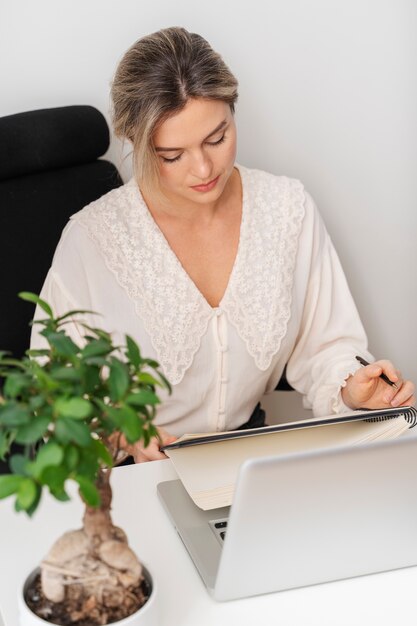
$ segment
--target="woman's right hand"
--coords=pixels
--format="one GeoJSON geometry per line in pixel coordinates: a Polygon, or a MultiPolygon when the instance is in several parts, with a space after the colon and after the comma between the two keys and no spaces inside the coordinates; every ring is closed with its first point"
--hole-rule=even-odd
{"type": "Polygon", "coordinates": [[[128,444],[122,435],[121,443],[123,448],[134,458],[135,463],[141,463],[151,461],[166,459],[167,457],[164,453],[160,451],[160,447],[168,444],[174,442],[177,438],[162,428],[157,428],[160,439],[157,437],[152,437],[148,446],[146,448],[143,441],[139,441],[133,444],[128,444]]]}

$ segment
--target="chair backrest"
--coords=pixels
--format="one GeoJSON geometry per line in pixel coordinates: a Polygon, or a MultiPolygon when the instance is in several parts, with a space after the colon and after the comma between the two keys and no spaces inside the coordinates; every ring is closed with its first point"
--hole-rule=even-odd
{"type": "Polygon", "coordinates": [[[10,350],[15,356],[21,356],[29,346],[30,330],[29,324],[34,314],[34,307],[16,297],[19,291],[39,292],[51,263],[61,233],[70,216],[92,201],[123,183],[114,164],[99,159],[106,151],[109,145],[109,130],[105,119],[102,114],[91,106],[69,106],[27,112],[0,118],[0,266],[1,270],[0,293],[1,308],[0,323],[0,350],[10,350]]]}

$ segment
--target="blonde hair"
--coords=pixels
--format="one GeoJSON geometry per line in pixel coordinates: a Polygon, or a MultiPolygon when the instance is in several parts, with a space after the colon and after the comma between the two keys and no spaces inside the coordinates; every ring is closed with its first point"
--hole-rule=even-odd
{"type": "Polygon", "coordinates": [[[215,52],[203,37],[179,27],[171,27],[156,32],[142,38],[133,44],[125,54],[117,68],[111,88],[113,128],[117,137],[129,139],[133,146],[134,173],[138,182],[146,188],[151,189],[158,181],[158,167],[157,156],[152,142],[154,133],[158,126],[169,117],[182,109],[190,98],[204,98],[225,101],[233,111],[238,96],[236,79],[219,54],[215,52]]]}

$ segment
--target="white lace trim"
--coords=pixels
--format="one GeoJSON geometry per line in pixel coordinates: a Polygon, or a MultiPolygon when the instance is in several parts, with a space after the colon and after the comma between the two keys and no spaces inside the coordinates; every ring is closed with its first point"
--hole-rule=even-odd
{"type": "MultiPolygon", "coordinates": [[[[156,351],[157,358],[171,384],[178,384],[191,364],[215,310],[209,305],[185,271],[149,212],[133,178],[128,184],[107,194],[71,217],[84,227],[97,245],[109,269],[134,303],[136,312],[141,319],[156,351]]],[[[242,220],[238,251],[227,289],[219,307],[226,312],[260,369],[267,369],[281,344],[291,312],[292,284],[299,235],[304,214],[304,191],[301,182],[240,167],[243,189],[243,203],[242,220]]]]}
{"type": "Polygon", "coordinates": [[[131,180],[128,184],[108,194],[98,201],[91,204],[73,217],[88,230],[89,235],[95,241],[104,257],[108,267],[134,303],[136,312],[141,319],[156,351],[157,357],[168,379],[173,384],[179,383],[198,349],[212,313],[211,309],[184,271],[146,207],[135,181],[131,180]]]}
{"type": "Polygon", "coordinates": [[[286,332],[291,313],[292,292],[293,280],[299,236],[305,211],[304,204],[305,198],[304,189],[300,181],[283,177],[276,177],[264,172],[240,168],[243,181],[245,210],[242,217],[241,234],[238,254],[229,285],[221,304],[246,345],[249,353],[253,357],[258,368],[262,370],[268,369],[274,356],[278,351],[286,332]]]}

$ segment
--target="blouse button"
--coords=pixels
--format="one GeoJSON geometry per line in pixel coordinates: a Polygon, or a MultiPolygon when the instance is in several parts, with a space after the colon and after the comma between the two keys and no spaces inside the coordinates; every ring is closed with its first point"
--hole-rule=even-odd
{"type": "Polygon", "coordinates": [[[218,318],[222,313],[221,308],[220,310],[219,308],[215,310],[215,314],[218,318]]]}

